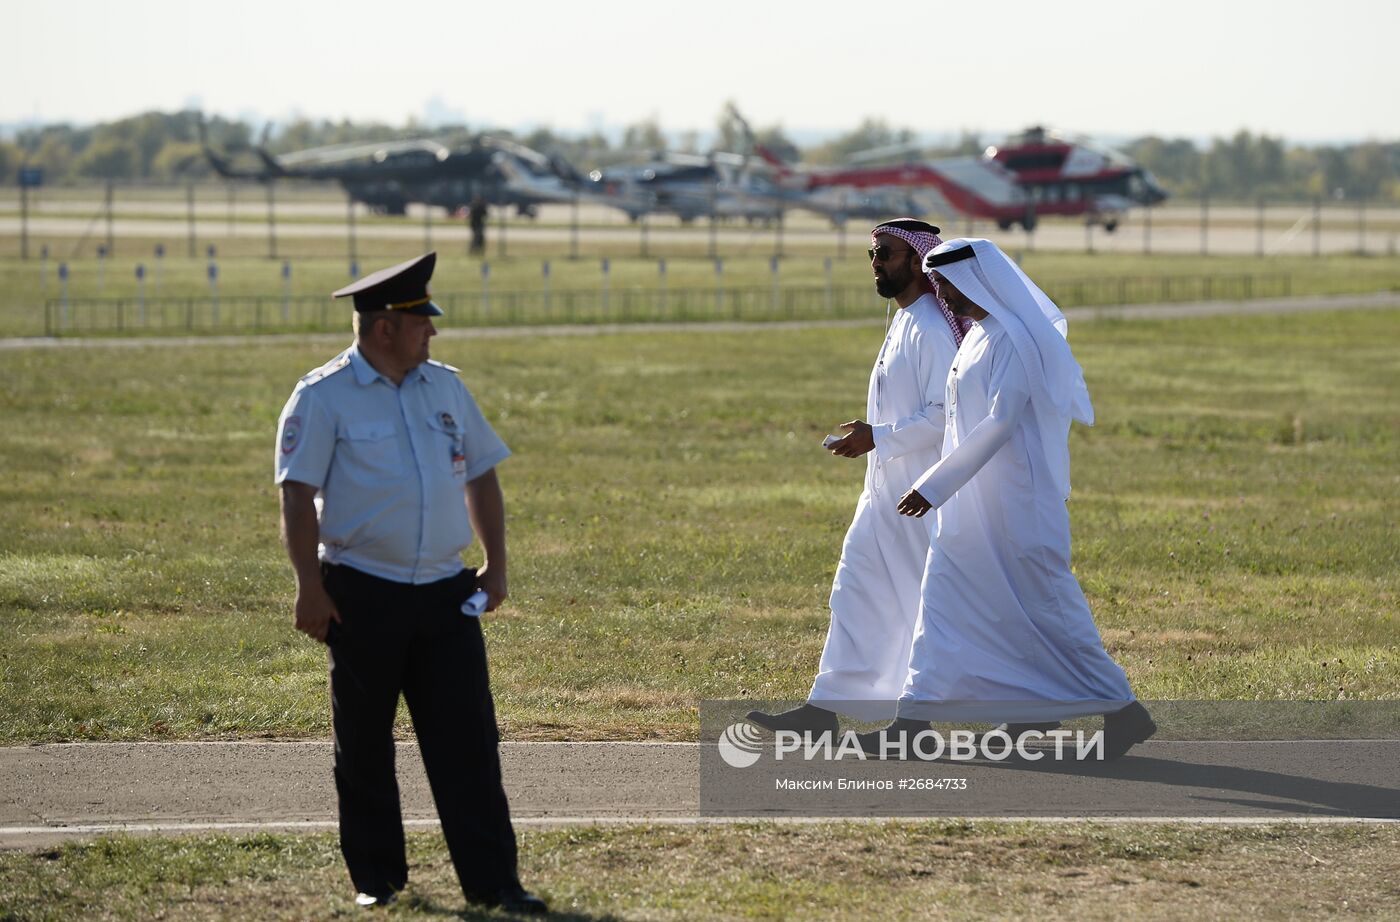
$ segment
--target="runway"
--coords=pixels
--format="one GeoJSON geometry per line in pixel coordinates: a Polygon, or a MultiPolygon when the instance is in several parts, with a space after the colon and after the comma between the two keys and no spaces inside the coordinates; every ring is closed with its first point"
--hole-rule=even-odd
{"type": "MultiPolygon", "coordinates": [[[[1400,757],[1398,740],[1315,740],[1311,741],[1148,741],[1116,763],[1071,769],[983,761],[923,763],[864,761],[826,765],[819,770],[866,781],[909,776],[957,777],[966,783],[958,792],[899,791],[877,797],[867,792],[819,800],[771,789],[743,809],[717,809],[742,783],[730,783],[719,799],[701,787],[701,743],[613,742],[524,742],[502,744],[503,772],[514,815],[522,825],[639,822],[688,823],[767,819],[809,821],[822,817],[974,817],[1054,820],[1161,821],[1252,823],[1303,820],[1318,822],[1395,821],[1400,818],[1400,794],[1394,769],[1400,757]]],[[[0,848],[25,848],[112,832],[163,834],[333,829],[336,818],[331,745],[328,741],[172,743],[74,743],[0,748],[0,848]]],[[[398,767],[404,818],[412,826],[433,825],[436,814],[415,743],[399,743],[398,767]]]]}

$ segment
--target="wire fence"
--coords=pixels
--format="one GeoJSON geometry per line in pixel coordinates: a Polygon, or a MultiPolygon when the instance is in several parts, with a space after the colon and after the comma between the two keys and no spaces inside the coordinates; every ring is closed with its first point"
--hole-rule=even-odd
{"type": "MultiPolygon", "coordinates": [[[[448,292],[434,294],[434,301],[445,310],[445,325],[456,327],[697,322],[761,322],[869,317],[885,304],[869,286],[775,286],[713,287],[448,292]]],[[[44,303],[44,335],[245,333],[338,330],[347,327],[348,306],[322,296],[271,295],[218,297],[210,296],[177,298],[51,299],[44,303]]],[[[1121,305],[1288,296],[1292,291],[1291,275],[1276,273],[1155,276],[1065,279],[1046,284],[1046,292],[1062,307],[1121,305]]]]}

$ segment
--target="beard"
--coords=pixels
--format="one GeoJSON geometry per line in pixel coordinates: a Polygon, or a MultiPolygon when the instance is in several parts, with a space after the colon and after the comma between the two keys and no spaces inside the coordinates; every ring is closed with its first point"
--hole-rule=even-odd
{"type": "Polygon", "coordinates": [[[893,298],[905,289],[909,285],[911,277],[906,269],[902,269],[876,278],[876,290],[878,295],[883,298],[893,298]]]}

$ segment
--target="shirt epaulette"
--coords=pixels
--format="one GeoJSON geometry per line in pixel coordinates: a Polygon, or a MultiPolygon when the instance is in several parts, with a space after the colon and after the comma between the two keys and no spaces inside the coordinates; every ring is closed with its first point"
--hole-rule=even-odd
{"type": "Polygon", "coordinates": [[[428,359],[426,364],[443,369],[455,375],[460,374],[460,369],[445,363],[432,359],[428,359]]]}
{"type": "Polygon", "coordinates": [[[340,356],[328,363],[308,373],[300,379],[300,385],[305,386],[310,386],[350,366],[350,359],[348,353],[340,356]]]}

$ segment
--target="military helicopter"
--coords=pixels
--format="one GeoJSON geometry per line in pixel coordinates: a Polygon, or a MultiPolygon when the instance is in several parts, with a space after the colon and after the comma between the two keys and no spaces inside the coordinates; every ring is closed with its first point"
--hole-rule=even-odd
{"type": "Polygon", "coordinates": [[[204,153],[215,172],[225,178],[268,182],[282,178],[340,182],[352,200],[366,204],[374,214],[404,215],[410,202],[443,208],[451,214],[465,208],[477,194],[489,205],[515,207],[520,214],[534,217],[539,204],[570,201],[584,180],[562,157],[546,155],[510,140],[481,134],[453,147],[433,139],[334,145],[275,156],[266,150],[266,137],[253,151],[262,165],[256,169],[240,169],[210,147],[202,121],[199,128],[204,153]]]}

